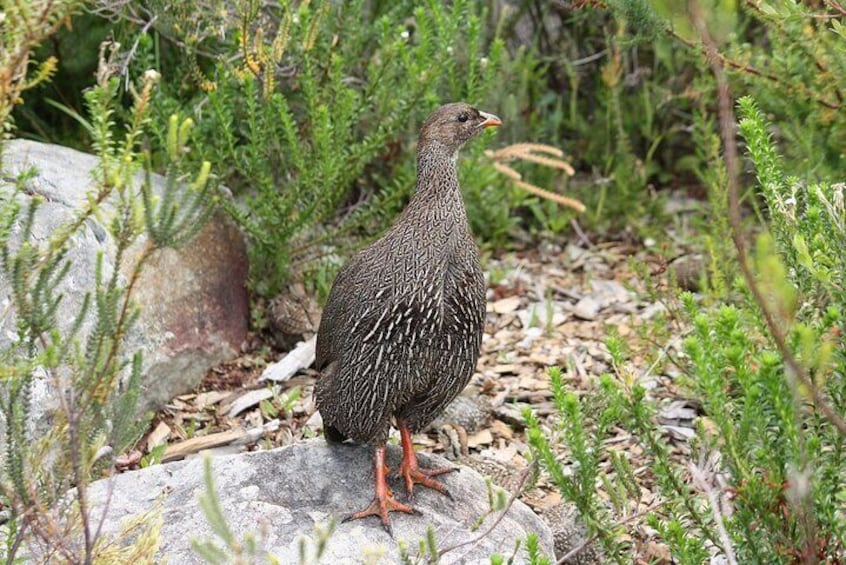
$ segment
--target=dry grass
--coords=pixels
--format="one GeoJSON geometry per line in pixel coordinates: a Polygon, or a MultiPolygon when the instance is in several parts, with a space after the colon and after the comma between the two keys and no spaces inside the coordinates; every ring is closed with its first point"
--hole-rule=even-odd
{"type": "Polygon", "coordinates": [[[506,164],[516,159],[533,162],[551,168],[562,170],[570,177],[575,173],[572,166],[562,159],[564,153],[559,149],[549,145],[533,143],[517,143],[495,151],[491,150],[485,151],[485,155],[490,158],[495,169],[509,178],[517,186],[540,197],[571,208],[581,213],[585,211],[585,206],[579,200],[560,195],[527,182],[522,179],[522,175],[512,167],[506,164]]]}

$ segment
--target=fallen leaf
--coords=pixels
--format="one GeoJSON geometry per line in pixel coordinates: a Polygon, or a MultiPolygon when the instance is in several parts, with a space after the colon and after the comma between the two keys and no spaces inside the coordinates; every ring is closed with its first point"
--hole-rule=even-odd
{"type": "Polygon", "coordinates": [[[506,424],[500,420],[493,420],[489,427],[490,431],[495,435],[502,437],[509,440],[513,438],[514,433],[512,429],[506,424]]]}
{"type": "Polygon", "coordinates": [[[146,446],[147,452],[149,452],[159,445],[165,442],[169,437],[172,430],[164,421],[160,421],[154,430],[147,436],[146,446]]]}
{"type": "Polygon", "coordinates": [[[233,418],[242,412],[258,404],[263,400],[273,397],[274,393],[270,388],[263,388],[252,390],[238,397],[231,405],[228,410],[227,415],[229,418],[233,418]]]}
{"type": "Polygon", "coordinates": [[[283,382],[289,380],[295,373],[312,365],[315,359],[316,343],[316,335],[307,341],[298,343],[296,347],[281,360],[268,366],[262,373],[259,379],[261,381],[283,382]]]}
{"type": "Polygon", "coordinates": [[[200,409],[216,404],[228,396],[228,392],[218,391],[209,391],[201,393],[197,395],[194,403],[197,408],[200,409]]]}
{"type": "Polygon", "coordinates": [[[509,296],[511,297],[504,298],[488,304],[488,311],[499,314],[507,314],[516,311],[520,305],[521,299],[519,296],[509,296]]]}
{"type": "Polygon", "coordinates": [[[600,309],[600,305],[596,300],[589,296],[586,296],[580,300],[573,308],[573,314],[580,319],[592,321],[596,319],[600,309]]]}
{"type": "Polygon", "coordinates": [[[516,364],[502,364],[494,367],[493,372],[497,374],[515,374],[519,371],[520,366],[516,364]]]}
{"type": "Polygon", "coordinates": [[[480,431],[468,436],[467,444],[469,448],[476,448],[483,445],[490,445],[493,441],[493,437],[491,431],[488,429],[482,429],[480,431]]]}

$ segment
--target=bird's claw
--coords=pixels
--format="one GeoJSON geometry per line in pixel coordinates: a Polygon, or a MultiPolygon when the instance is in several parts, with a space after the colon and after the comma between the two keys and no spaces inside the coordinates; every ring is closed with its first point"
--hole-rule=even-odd
{"type": "Polygon", "coordinates": [[[344,517],[342,522],[345,522],[370,516],[376,516],[380,518],[383,527],[388,534],[393,537],[392,527],[389,516],[389,512],[402,512],[410,514],[419,514],[418,511],[409,505],[401,503],[394,498],[392,493],[388,492],[385,496],[381,497],[377,495],[366,508],[360,511],[352,513],[344,517]]]}
{"type": "Polygon", "coordinates": [[[398,475],[402,476],[405,481],[408,503],[413,502],[413,489],[415,484],[419,484],[426,487],[433,489],[445,495],[452,500],[454,500],[447,488],[443,483],[433,478],[440,475],[452,472],[458,471],[458,468],[450,467],[431,469],[426,469],[420,468],[413,464],[407,464],[404,460],[398,471],[398,475]]]}

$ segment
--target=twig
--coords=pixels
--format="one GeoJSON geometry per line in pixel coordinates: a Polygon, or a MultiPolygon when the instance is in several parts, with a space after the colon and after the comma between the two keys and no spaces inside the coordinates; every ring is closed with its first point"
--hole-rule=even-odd
{"type": "Polygon", "coordinates": [[[11,565],[16,562],[16,556],[21,547],[25,537],[28,525],[30,525],[28,520],[22,519],[20,522],[19,526],[7,555],[7,564],[11,565]]]}
{"type": "Polygon", "coordinates": [[[494,167],[497,171],[510,178],[515,185],[537,196],[571,208],[581,213],[587,208],[578,200],[560,195],[523,181],[520,173],[505,163],[516,159],[520,159],[536,163],[547,167],[564,171],[567,175],[572,176],[575,172],[572,166],[562,159],[564,153],[556,147],[548,145],[535,143],[517,143],[494,151],[490,150],[485,151],[485,155],[491,160],[494,167]],[[553,156],[536,155],[540,153],[553,156]]]}
{"type": "Polygon", "coordinates": [[[584,232],[574,217],[570,223],[574,231],[577,235],[580,241],[586,248],[591,249],[595,246],[590,240],[586,233],[584,232]]]}
{"type": "Polygon", "coordinates": [[[600,51],[591,55],[587,56],[569,62],[574,67],[587,64],[602,58],[606,56],[608,52],[608,49],[604,49],[600,51]]]}
{"type": "Polygon", "coordinates": [[[128,89],[130,85],[130,77],[128,72],[128,68],[133,59],[142,39],[153,25],[159,17],[154,14],[148,22],[146,22],[138,34],[132,46],[127,54],[126,53],[125,59],[118,72],[118,74],[123,75],[125,80],[124,88],[128,89]]]}
{"type": "Polygon", "coordinates": [[[571,176],[576,172],[570,164],[562,159],[564,154],[559,148],[545,144],[524,142],[510,145],[497,150],[486,150],[485,155],[496,162],[507,162],[517,158],[535,162],[552,168],[556,168],[564,171],[571,176]],[[533,153],[541,153],[554,156],[553,158],[536,155],[533,153]]]}
{"type": "Polygon", "coordinates": [[[521,473],[518,483],[515,489],[512,493],[505,507],[494,522],[485,530],[474,538],[461,542],[455,544],[439,551],[438,556],[439,559],[449,552],[470,545],[474,545],[480,542],[494,530],[504,518],[514,503],[523,491],[531,471],[531,466],[527,466],[521,473]]]}
{"type": "Polygon", "coordinates": [[[731,539],[725,527],[719,502],[717,496],[706,477],[705,471],[699,466],[690,463],[689,468],[694,485],[698,487],[707,496],[717,530],[723,545],[722,546],[725,558],[730,565],[737,565],[737,560],[733,550],[731,539]]]}
{"type": "Polygon", "coordinates": [[[586,209],[585,205],[578,200],[560,195],[523,181],[514,179],[514,184],[527,191],[543,198],[571,208],[581,213],[585,211],[586,209]]]}
{"type": "MultiPolygon", "coordinates": [[[[39,500],[37,504],[33,503],[21,516],[21,521],[27,523],[34,536],[42,542],[48,548],[46,557],[55,554],[60,554],[66,563],[79,563],[80,561],[75,551],[78,547],[69,548],[68,544],[70,537],[61,533],[61,528],[51,516],[50,512],[39,500]]],[[[59,516],[72,512],[67,506],[58,510],[59,516]]],[[[6,564],[10,565],[15,562],[13,558],[14,554],[9,554],[6,564]]],[[[48,557],[46,562],[53,562],[52,557],[48,557]]]]}
{"type": "Polygon", "coordinates": [[[88,503],[87,492],[88,478],[83,466],[81,456],[83,449],[80,439],[79,421],[84,413],[79,411],[79,404],[72,382],[66,394],[60,394],[61,406],[67,420],[67,430],[71,463],[71,476],[74,483],[75,496],[79,509],[84,545],[84,559],[82,563],[89,565],[92,561],[94,542],[92,535],[88,513],[88,503]]]}
{"type": "MultiPolygon", "coordinates": [[[[777,75],[765,72],[755,67],[735,61],[716,51],[714,55],[720,63],[731,68],[766,79],[782,86],[783,82],[777,75]]],[[[805,85],[797,85],[798,89],[802,90],[804,95],[815,102],[829,109],[838,110],[842,107],[842,104],[826,100],[817,96],[805,85]]],[[[675,39],[690,48],[701,48],[702,46],[693,41],[683,37],[673,30],[667,30],[668,34],[675,39]]],[[[706,47],[706,57],[712,57],[708,53],[706,47]]]]}
{"type": "Polygon", "coordinates": [[[548,167],[562,170],[571,176],[575,174],[573,167],[566,162],[558,159],[553,159],[533,154],[533,153],[528,152],[520,155],[522,159],[540,164],[548,167]]]}
{"type": "MultiPolygon", "coordinates": [[[[636,511],[632,514],[613,523],[606,529],[611,529],[634,521],[646,514],[655,510],[668,503],[670,500],[663,500],[652,505],[642,511],[636,511]]],[[[586,540],[574,548],[569,551],[556,562],[557,565],[563,564],[577,555],[600,537],[600,533],[595,533],[586,540]]]]}
{"type": "Polygon", "coordinates": [[[839,1],[833,0],[826,0],[826,4],[836,11],[842,16],[846,16],[846,9],[841,5],[839,1]]]}
{"type": "Polygon", "coordinates": [[[586,208],[580,201],[551,192],[526,182],[522,180],[522,176],[517,171],[501,162],[493,161],[493,167],[499,172],[510,178],[513,183],[526,191],[546,199],[574,209],[579,212],[583,212],[586,208]]]}
{"type": "MultiPolygon", "coordinates": [[[[90,519],[88,515],[88,481],[84,474],[79,454],[83,450],[80,443],[78,429],[72,431],[69,429],[69,434],[71,437],[71,443],[70,447],[72,454],[73,475],[75,482],[76,499],[79,507],[80,517],[82,524],[84,544],[84,565],[90,565],[93,561],[93,553],[96,540],[93,538],[90,519]]],[[[69,428],[78,426],[76,425],[76,416],[72,425],[69,423],[69,428]]]]}
{"type": "Polygon", "coordinates": [[[93,535],[94,541],[99,540],[102,534],[102,530],[105,523],[112,500],[112,496],[114,491],[114,465],[112,464],[110,468],[110,474],[108,482],[107,480],[106,495],[102,505],[102,511],[95,531],[93,535]]]}

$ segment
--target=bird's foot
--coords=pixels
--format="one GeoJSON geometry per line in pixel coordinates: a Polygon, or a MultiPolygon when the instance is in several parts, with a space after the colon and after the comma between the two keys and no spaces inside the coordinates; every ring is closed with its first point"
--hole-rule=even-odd
{"type": "Polygon", "coordinates": [[[343,519],[343,522],[363,518],[369,516],[378,516],[381,520],[383,527],[389,535],[393,536],[389,515],[390,512],[395,511],[413,514],[419,513],[409,505],[401,503],[394,498],[391,491],[388,490],[384,493],[377,493],[371,503],[363,510],[350,514],[343,519]]]}
{"type": "Polygon", "coordinates": [[[384,444],[375,445],[373,459],[374,463],[375,485],[375,493],[372,502],[363,510],[347,515],[342,521],[344,522],[369,516],[378,516],[381,520],[383,527],[389,535],[393,536],[389,515],[390,512],[395,511],[413,514],[419,513],[409,505],[401,503],[394,498],[392,491],[388,488],[386,479],[388,468],[385,463],[385,448],[384,444]]]}
{"type": "Polygon", "coordinates": [[[407,494],[407,498],[409,502],[413,502],[413,489],[415,484],[419,484],[437,491],[452,499],[452,496],[445,485],[440,481],[434,479],[433,477],[452,472],[458,471],[458,467],[445,467],[429,469],[420,468],[415,454],[410,457],[404,456],[401,464],[398,470],[398,475],[404,478],[407,494]]]}
{"type": "Polygon", "coordinates": [[[401,434],[402,456],[401,464],[398,470],[398,476],[404,477],[408,501],[413,502],[413,490],[414,484],[420,484],[444,494],[452,500],[452,496],[443,483],[434,479],[433,477],[458,470],[458,467],[449,467],[426,469],[419,467],[417,456],[414,450],[411,432],[406,422],[398,419],[398,426],[401,434]]]}

